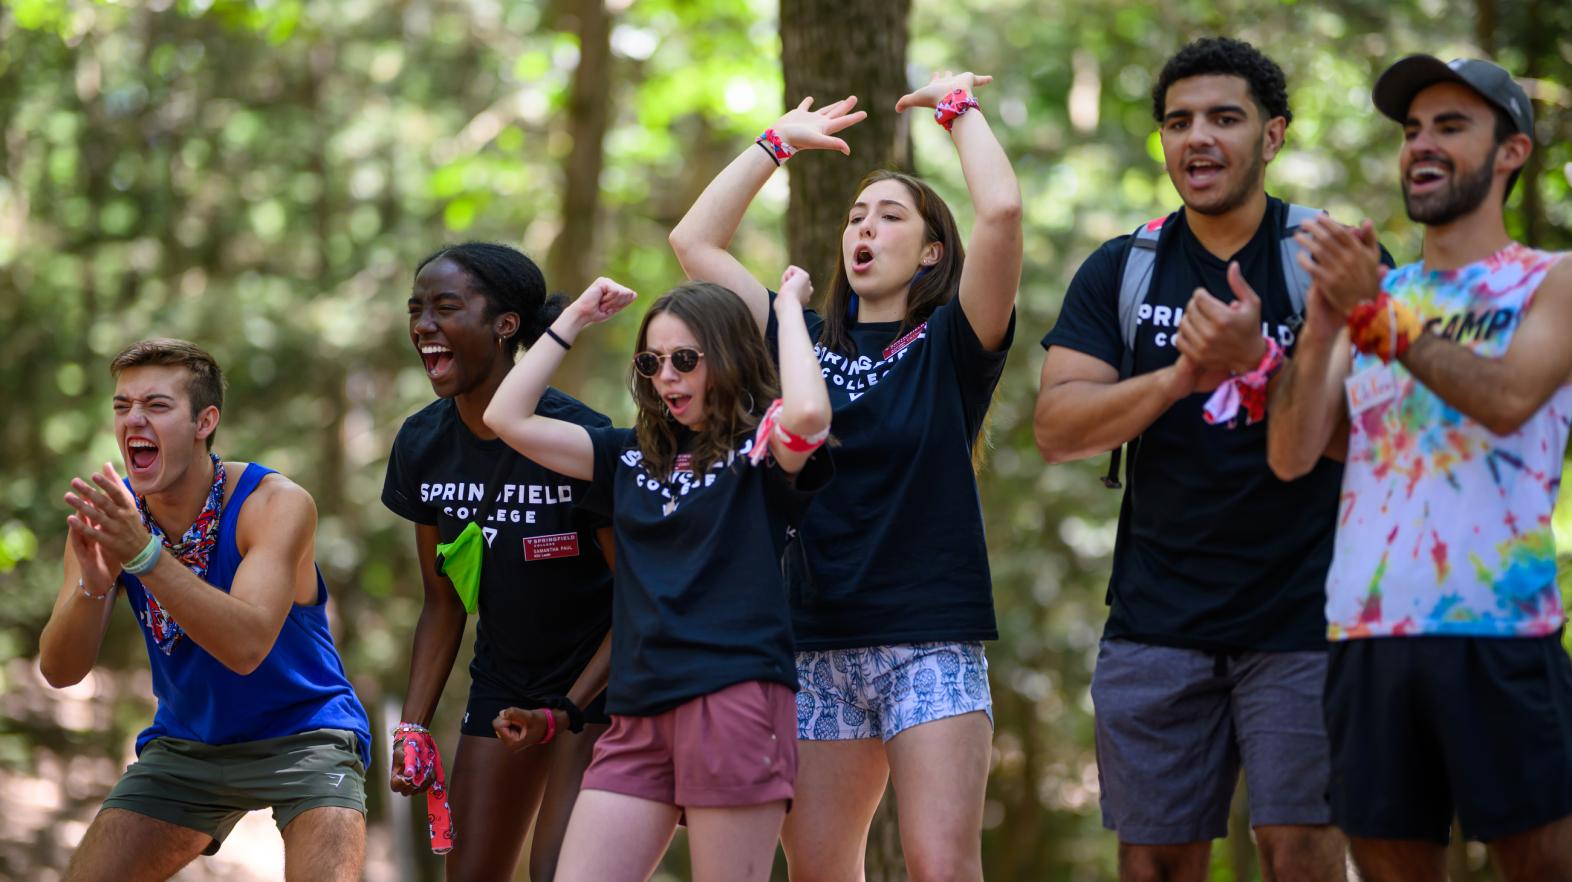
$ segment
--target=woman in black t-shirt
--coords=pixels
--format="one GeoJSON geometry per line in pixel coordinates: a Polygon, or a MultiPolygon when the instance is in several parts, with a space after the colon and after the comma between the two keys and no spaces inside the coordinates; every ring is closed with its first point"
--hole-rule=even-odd
{"type": "Polygon", "coordinates": [[[812,292],[805,273],[790,267],[773,308],[780,326],[780,376],[750,315],[732,293],[715,285],[690,282],[654,302],[639,330],[629,381],[639,413],[633,429],[588,428],[541,415],[535,406],[565,351],[585,326],[607,320],[633,300],[633,291],[599,279],[544,332],[556,344],[533,347],[509,375],[485,414],[486,423],[523,454],[571,477],[594,481],[583,505],[612,517],[617,545],[611,680],[607,704],[613,723],[597,745],[564,841],[558,880],[646,880],[654,871],[684,813],[698,882],[766,879],[786,806],[793,796],[796,765],[794,671],[788,602],[779,560],[803,507],[832,471],[827,452],[819,449],[828,434],[829,402],[804,324],[802,304],[812,292]]]}
{"type": "MultiPolygon", "coordinates": [[[[880,169],[864,178],[846,215],[839,264],[822,315],[807,315],[835,413],[837,481],[811,505],[801,537],[804,555],[788,557],[801,694],[797,705],[803,764],[794,808],[782,837],[793,876],[814,878],[820,868],[849,873],[860,867],[870,822],[888,780],[893,776],[906,863],[914,876],[981,878],[980,834],[991,742],[991,708],[981,641],[997,638],[982,516],[972,464],[975,445],[1013,333],[1013,308],[1022,264],[1021,197],[1011,166],[971,94],[990,77],[946,73],[898,101],[895,110],[927,106],[952,137],[975,210],[976,225],[965,249],[949,209],[933,190],[915,177],[880,169]]],[[[835,134],[863,118],[851,97],[813,112],[808,101],[786,114],[714,179],[669,238],[688,277],[719,283],[736,292],[770,336],[769,293],[727,250],[751,200],[780,164],[801,149],[850,150],[835,134]]]]}
{"type": "MultiPolygon", "coordinates": [[[[608,671],[612,545],[606,521],[574,508],[585,486],[518,455],[485,426],[481,417],[523,345],[532,345],[567,302],[560,294],[547,298],[544,277],[530,258],[505,245],[469,243],[440,250],[419,265],[408,302],[410,337],[438,399],[406,420],[393,444],[382,499],[391,510],[413,522],[425,598],[413,641],[407,694],[393,747],[392,790],[409,795],[433,786],[433,774],[405,775],[405,741],[434,754],[436,746],[426,731],[463,638],[469,605],[479,612],[469,695],[449,790],[453,826],[458,831],[445,863],[448,880],[511,878],[529,826],[536,830],[530,852],[531,878],[551,878],[567,820],[596,738],[606,730],[603,693],[608,671]],[[478,586],[454,566],[438,570],[438,543],[453,543],[473,523],[481,530],[473,546],[481,560],[478,586]],[[521,750],[545,739],[547,713],[562,730],[542,746],[521,750]],[[493,725],[500,710],[512,706],[514,719],[493,725]],[[455,584],[476,593],[463,601],[455,584]]],[[[609,426],[609,420],[553,388],[540,401],[539,412],[588,426],[609,426]]],[[[449,831],[440,814],[443,795],[435,789],[434,848],[449,831]]],[[[462,553],[449,549],[451,565],[462,553]]]]}

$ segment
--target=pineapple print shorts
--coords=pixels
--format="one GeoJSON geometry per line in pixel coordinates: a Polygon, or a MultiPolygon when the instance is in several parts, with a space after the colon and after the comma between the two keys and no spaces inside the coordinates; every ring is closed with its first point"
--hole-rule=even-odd
{"type": "Polygon", "coordinates": [[[978,711],[993,719],[985,656],[981,642],[933,642],[844,649],[798,652],[795,659],[800,687],[797,696],[798,739],[820,741],[877,738],[887,741],[904,730],[928,722],[978,711]]]}

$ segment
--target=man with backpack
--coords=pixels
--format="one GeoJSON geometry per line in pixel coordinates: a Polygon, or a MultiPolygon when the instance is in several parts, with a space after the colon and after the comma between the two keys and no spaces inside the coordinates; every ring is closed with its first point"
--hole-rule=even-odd
{"type": "MultiPolygon", "coordinates": [[[[1033,425],[1040,452],[1052,464],[1130,446],[1109,593],[1110,612],[1092,684],[1104,824],[1119,835],[1122,880],[1203,880],[1213,839],[1226,835],[1230,802],[1242,765],[1249,783],[1251,820],[1268,877],[1279,881],[1344,879],[1343,840],[1330,825],[1328,749],[1321,708],[1327,658],[1321,594],[1331,554],[1342,466],[1324,457],[1299,481],[1280,482],[1266,464],[1265,399],[1271,378],[1292,352],[1308,285],[1292,235],[1298,224],[1320,213],[1267,196],[1264,168],[1280,150],[1291,117],[1282,70],[1250,45],[1227,37],[1193,41],[1167,62],[1152,95],[1168,172],[1185,205],[1103,245],[1078,269],[1056,325],[1042,342],[1047,352],[1033,425]]],[[[1105,482],[1118,488],[1117,457],[1105,482]]]]}

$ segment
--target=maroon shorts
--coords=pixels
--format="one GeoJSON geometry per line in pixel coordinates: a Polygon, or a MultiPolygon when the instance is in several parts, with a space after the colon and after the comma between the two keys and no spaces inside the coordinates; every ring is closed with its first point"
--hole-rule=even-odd
{"type": "Polygon", "coordinates": [[[686,808],[750,806],[792,799],[797,765],[795,692],[779,683],[748,680],[699,697],[655,716],[612,715],[610,729],[596,742],[592,762],[584,774],[581,788],[614,792],[686,808]]]}

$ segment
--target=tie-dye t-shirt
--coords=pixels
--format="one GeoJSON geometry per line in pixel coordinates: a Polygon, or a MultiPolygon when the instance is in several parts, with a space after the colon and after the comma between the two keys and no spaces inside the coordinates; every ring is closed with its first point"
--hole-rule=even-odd
{"type": "MultiPolygon", "coordinates": [[[[1351,432],[1333,559],[1327,586],[1328,638],[1334,640],[1403,635],[1535,636],[1553,633],[1565,621],[1556,585],[1555,551],[1551,523],[1572,412],[1572,386],[1563,386],[1517,432],[1500,437],[1442,400],[1397,362],[1385,366],[1374,356],[1356,354],[1351,375],[1351,432]]],[[[1427,329],[1489,358],[1503,355],[1540,282],[1559,256],[1514,244],[1486,259],[1451,272],[1429,272],[1418,262],[1388,273],[1382,287],[1389,295],[1418,312],[1427,329]]]]}

